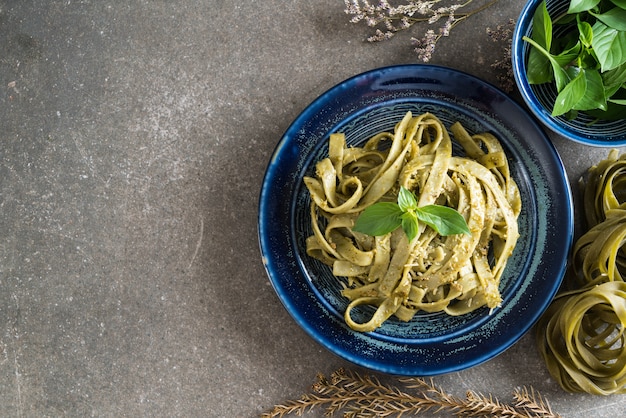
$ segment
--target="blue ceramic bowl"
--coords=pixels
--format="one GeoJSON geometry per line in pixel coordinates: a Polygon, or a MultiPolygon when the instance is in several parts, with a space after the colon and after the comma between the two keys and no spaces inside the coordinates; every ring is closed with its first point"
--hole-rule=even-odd
{"type": "Polygon", "coordinates": [[[427,376],[458,371],[487,361],[509,347],[526,333],[547,307],[558,289],[564,274],[572,237],[573,218],[570,192],[564,169],[557,152],[540,126],[524,109],[495,87],[470,75],[447,68],[428,65],[407,65],[381,68],[357,75],[333,87],[310,104],[291,125],[279,142],[267,167],[259,200],[258,232],[262,259],[270,280],[280,300],[296,322],[317,342],[339,356],[362,367],[397,375],[427,376]],[[391,130],[409,109],[415,114],[430,112],[438,116],[447,127],[458,120],[472,133],[489,131],[499,138],[509,158],[512,175],[519,186],[523,207],[519,218],[520,238],[501,280],[502,307],[490,314],[486,307],[465,315],[454,317],[441,313],[419,313],[408,323],[392,317],[374,332],[362,333],[354,331],[346,325],[343,316],[348,300],[341,295],[342,286],[329,267],[306,255],[306,239],[312,232],[309,207],[310,198],[302,178],[315,172],[315,163],[327,154],[329,133],[344,132],[348,144],[360,145],[377,132],[391,130]]]}
{"type": "MultiPolygon", "coordinates": [[[[557,92],[555,86],[549,83],[537,85],[530,85],[526,77],[527,67],[527,58],[531,46],[521,38],[525,36],[531,37],[533,14],[543,0],[529,0],[523,8],[517,21],[512,41],[512,62],[514,75],[517,86],[523,98],[530,110],[538,119],[541,123],[556,133],[566,138],[586,145],[611,147],[626,145],[626,124],[624,120],[597,120],[581,111],[576,119],[570,120],[563,116],[555,117],[551,116],[551,110],[557,96],[557,92]]],[[[553,20],[567,12],[570,2],[569,0],[546,0],[547,9],[553,20]]]]}

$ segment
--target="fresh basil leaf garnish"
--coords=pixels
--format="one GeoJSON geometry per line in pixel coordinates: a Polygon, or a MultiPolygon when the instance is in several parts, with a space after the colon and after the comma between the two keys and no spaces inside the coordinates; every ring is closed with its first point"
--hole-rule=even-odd
{"type": "Polygon", "coordinates": [[[402,186],[398,195],[397,203],[389,202],[378,202],[368,207],[360,214],[355,223],[353,231],[375,236],[386,235],[401,226],[410,241],[418,235],[420,221],[431,227],[438,233],[443,236],[465,233],[470,234],[468,226],[463,216],[454,209],[449,207],[438,205],[427,205],[419,208],[414,194],[402,186]]]}
{"type": "Polygon", "coordinates": [[[392,202],[379,202],[368,207],[361,213],[357,219],[353,228],[354,231],[373,236],[381,236],[393,231],[400,226],[402,222],[401,218],[402,212],[398,205],[392,202]]]}
{"type": "Polygon", "coordinates": [[[410,242],[417,236],[419,230],[419,226],[418,219],[415,212],[411,211],[412,212],[405,212],[402,216],[402,228],[410,242]]]}
{"type": "Polygon", "coordinates": [[[417,200],[414,194],[404,187],[401,186],[397,199],[398,205],[403,212],[405,212],[417,209],[418,205],[417,200]]]}
{"type": "Polygon", "coordinates": [[[449,207],[437,205],[428,205],[418,209],[417,214],[418,219],[426,224],[443,236],[462,234],[471,234],[470,230],[463,216],[457,211],[449,207]]]}

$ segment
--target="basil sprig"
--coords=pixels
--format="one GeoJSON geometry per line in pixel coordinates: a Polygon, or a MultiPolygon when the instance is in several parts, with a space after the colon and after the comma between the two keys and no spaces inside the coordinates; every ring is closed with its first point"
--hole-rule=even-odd
{"type": "Polygon", "coordinates": [[[464,233],[471,234],[468,226],[462,215],[454,209],[439,205],[427,205],[419,208],[414,193],[401,186],[396,203],[390,202],[378,202],[366,208],[358,217],[353,228],[354,231],[374,236],[381,236],[393,231],[399,227],[403,229],[409,240],[413,240],[417,236],[419,223],[422,222],[429,226],[442,236],[452,235],[464,233]]]}
{"type": "Polygon", "coordinates": [[[555,83],[558,94],[552,109],[552,116],[564,115],[570,118],[575,118],[579,110],[601,119],[619,119],[626,118],[626,0],[571,0],[567,14],[553,21],[547,10],[545,1],[540,4],[533,16],[533,29],[531,38],[522,38],[534,47],[530,50],[527,65],[527,77],[530,84],[555,83]],[[555,25],[567,25],[559,36],[555,37],[554,29],[555,25]]]}

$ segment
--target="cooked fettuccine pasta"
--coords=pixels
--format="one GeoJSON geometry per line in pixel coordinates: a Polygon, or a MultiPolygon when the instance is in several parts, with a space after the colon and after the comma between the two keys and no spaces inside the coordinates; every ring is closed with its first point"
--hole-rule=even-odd
{"type": "Polygon", "coordinates": [[[507,260],[512,253],[519,235],[517,220],[521,207],[520,192],[510,174],[507,158],[498,139],[488,133],[471,136],[458,121],[449,128],[455,139],[463,148],[466,156],[453,155],[450,135],[440,120],[429,112],[415,117],[409,111],[391,132],[382,132],[372,137],[361,147],[347,147],[344,134],[336,133],[330,135],[328,156],[317,163],[315,176],[303,178],[311,197],[310,209],[313,234],[306,240],[307,254],[332,267],[333,275],[345,278],[342,294],[350,301],[345,313],[345,320],[352,329],[365,332],[374,330],[392,315],[407,322],[419,311],[434,312],[443,311],[451,315],[460,315],[484,306],[494,309],[502,302],[499,285],[507,260]],[[371,236],[351,230],[358,216],[366,208],[378,202],[395,202],[401,186],[413,192],[418,198],[418,207],[436,204],[454,208],[465,218],[471,234],[442,236],[421,222],[417,236],[410,241],[401,227],[383,236],[371,236]],[[362,305],[374,306],[374,313],[366,321],[354,321],[353,310],[362,305]]]}

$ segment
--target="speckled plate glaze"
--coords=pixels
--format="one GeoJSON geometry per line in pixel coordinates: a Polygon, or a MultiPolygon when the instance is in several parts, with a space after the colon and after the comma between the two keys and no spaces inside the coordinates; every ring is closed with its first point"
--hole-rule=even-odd
{"type": "MultiPolygon", "coordinates": [[[[539,126],[523,109],[497,88],[470,75],[444,67],[425,65],[405,65],[381,68],[358,75],[333,87],[310,104],[291,125],[277,145],[264,177],[259,204],[259,241],[264,264],[271,282],[282,303],[298,324],[315,340],[335,354],[357,365],[377,371],[396,375],[427,376],[459,371],[487,361],[511,346],[529,330],[549,304],[562,281],[573,236],[573,214],[571,195],[563,165],[554,147],[539,126]],[[509,158],[512,174],[520,189],[523,205],[519,220],[521,236],[501,281],[502,307],[490,313],[486,307],[458,318],[439,313],[420,313],[407,323],[392,317],[374,332],[364,333],[353,332],[344,322],[343,313],[348,302],[340,295],[341,285],[328,268],[305,254],[305,238],[311,234],[308,193],[303,184],[303,175],[312,175],[316,162],[326,155],[328,135],[333,132],[345,132],[348,144],[360,144],[381,130],[391,130],[409,109],[415,114],[428,111],[436,115],[448,126],[458,120],[472,133],[489,131],[500,139],[509,158]]],[[[367,306],[360,314],[370,315],[367,306]]]]}

